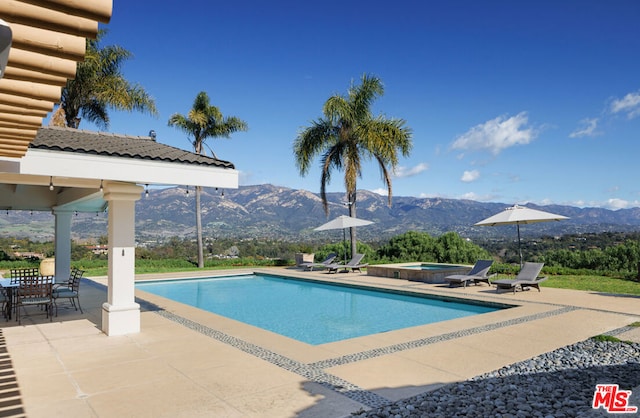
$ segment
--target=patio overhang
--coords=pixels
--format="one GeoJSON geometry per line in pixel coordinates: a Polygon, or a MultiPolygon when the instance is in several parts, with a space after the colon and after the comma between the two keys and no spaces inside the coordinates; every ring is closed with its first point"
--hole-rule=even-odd
{"type": "Polygon", "coordinates": [[[108,184],[121,183],[143,185],[174,185],[231,188],[238,188],[238,172],[230,162],[195,154],[159,143],[150,137],[131,136],[53,127],[39,128],[37,137],[24,156],[20,158],[0,158],[0,210],[22,210],[45,211],[60,209],[79,212],[100,212],[105,210],[107,204],[103,191],[108,184]]]}
{"type": "Polygon", "coordinates": [[[108,299],[103,305],[102,328],[107,335],[118,335],[138,332],[140,328],[140,307],[135,301],[135,204],[144,189],[141,184],[183,185],[237,188],[239,176],[232,163],[198,155],[157,143],[153,139],[56,128],[41,128],[43,120],[60,100],[63,85],[76,76],[77,62],[84,60],[87,38],[95,38],[98,32],[98,22],[109,23],[112,11],[112,0],[1,0],[0,5],[0,209],[51,210],[55,217],[56,277],[62,280],[69,274],[71,213],[75,211],[100,211],[108,208],[109,267],[108,272],[108,299]]]}
{"type": "Polygon", "coordinates": [[[48,127],[38,129],[36,136],[25,155],[19,158],[0,157],[0,210],[30,210],[51,211],[55,217],[56,277],[66,277],[69,273],[72,212],[100,212],[108,208],[108,244],[109,250],[108,299],[104,304],[102,330],[109,335],[120,335],[138,332],[140,328],[140,308],[135,302],[135,203],[141,196],[143,185],[179,185],[228,188],[238,188],[238,172],[231,162],[196,154],[156,142],[155,138],[86,131],[67,128],[48,127]]]}

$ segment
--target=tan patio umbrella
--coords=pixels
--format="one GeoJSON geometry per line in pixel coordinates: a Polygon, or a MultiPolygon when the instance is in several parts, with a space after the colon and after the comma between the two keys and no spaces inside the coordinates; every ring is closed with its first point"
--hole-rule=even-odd
{"type": "MultiPolygon", "coordinates": [[[[352,217],[344,215],[338,217],[314,229],[316,231],[332,230],[339,229],[343,229],[343,242],[346,241],[346,229],[353,227],[369,225],[373,223],[372,221],[365,220],[352,217]]],[[[346,247],[345,249],[345,256],[344,260],[347,261],[346,252],[346,247]]]]}
{"type": "Polygon", "coordinates": [[[520,230],[520,224],[528,224],[542,222],[566,220],[570,218],[564,216],[520,206],[516,204],[512,207],[507,208],[501,212],[488,218],[474,224],[474,226],[489,226],[510,225],[515,224],[517,228],[518,244],[520,261],[520,265],[523,266],[523,260],[521,247],[520,230]]]}

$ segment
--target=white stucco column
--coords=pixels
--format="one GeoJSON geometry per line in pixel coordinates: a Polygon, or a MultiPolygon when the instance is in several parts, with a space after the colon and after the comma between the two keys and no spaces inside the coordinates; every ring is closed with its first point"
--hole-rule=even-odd
{"type": "Polygon", "coordinates": [[[107,302],[103,304],[102,319],[102,329],[108,336],[136,333],[140,331],[140,306],[135,301],[135,202],[141,198],[142,187],[133,184],[111,183],[104,186],[104,197],[108,202],[108,291],[107,302]]]}
{"type": "Polygon", "coordinates": [[[55,276],[56,282],[61,282],[65,281],[69,278],[70,270],[71,244],[71,226],[72,212],[63,210],[54,209],[55,225],[55,276]]]}

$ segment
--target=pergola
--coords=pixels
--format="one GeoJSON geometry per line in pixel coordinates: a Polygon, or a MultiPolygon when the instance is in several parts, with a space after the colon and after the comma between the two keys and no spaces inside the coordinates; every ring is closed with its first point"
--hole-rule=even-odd
{"type": "Polygon", "coordinates": [[[51,210],[55,218],[56,278],[68,278],[70,267],[70,235],[72,214],[76,212],[96,212],[108,209],[108,284],[107,301],[103,304],[102,329],[108,336],[140,332],[140,307],[135,301],[135,204],[143,190],[142,184],[182,185],[227,188],[238,188],[238,173],[230,162],[195,154],[158,143],[154,137],[138,137],[60,128],[42,128],[42,121],[60,99],[62,86],[75,75],[76,63],[84,58],[86,39],[96,37],[99,22],[107,23],[111,17],[112,0],[1,0],[0,9],[0,208],[4,210],[51,210]]]}

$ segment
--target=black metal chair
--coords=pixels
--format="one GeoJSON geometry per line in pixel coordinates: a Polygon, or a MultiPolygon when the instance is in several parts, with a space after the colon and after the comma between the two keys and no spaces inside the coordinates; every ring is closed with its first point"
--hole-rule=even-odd
{"type": "Polygon", "coordinates": [[[54,286],[52,295],[57,317],[58,315],[58,304],[57,306],[58,299],[67,299],[76,310],[80,309],[80,312],[83,313],[82,309],[79,302],[79,288],[81,279],[85,271],[73,268],[71,272],[68,281],[65,283],[59,283],[54,286]]]}
{"type": "Polygon", "coordinates": [[[48,318],[52,321],[52,317],[53,301],[52,296],[53,276],[26,276],[20,278],[16,296],[16,318],[20,325],[21,323],[20,307],[26,312],[26,307],[34,306],[43,307],[48,318]]]}

